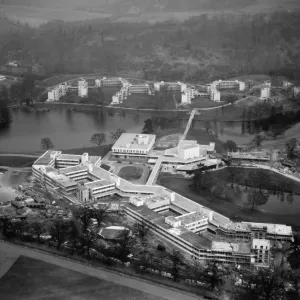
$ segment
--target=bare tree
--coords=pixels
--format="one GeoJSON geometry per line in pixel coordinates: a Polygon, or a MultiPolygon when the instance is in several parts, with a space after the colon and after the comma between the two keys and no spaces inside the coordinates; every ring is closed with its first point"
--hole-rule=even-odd
{"type": "Polygon", "coordinates": [[[46,230],[45,225],[40,221],[35,221],[30,224],[30,228],[34,235],[38,236],[37,237],[38,242],[40,242],[40,237],[46,230]]]}
{"type": "Polygon", "coordinates": [[[88,207],[81,207],[80,209],[75,212],[75,218],[80,220],[80,221],[82,228],[83,233],[84,233],[89,229],[92,224],[92,219],[91,221],[92,216],[91,211],[88,207]]]}
{"type": "Polygon", "coordinates": [[[184,260],[183,256],[180,251],[174,250],[170,253],[169,258],[172,264],[172,274],[174,281],[177,281],[180,275],[180,268],[183,264],[183,260],[184,260]]]}
{"type": "Polygon", "coordinates": [[[54,147],[54,146],[51,140],[49,139],[51,138],[43,138],[41,141],[41,146],[43,150],[47,150],[55,148],[54,147]]]}
{"type": "Polygon", "coordinates": [[[256,146],[256,147],[260,148],[261,145],[264,139],[263,135],[259,134],[257,134],[253,139],[253,141],[256,146]]]}
{"type": "Polygon", "coordinates": [[[106,138],[105,134],[103,133],[96,133],[94,134],[93,134],[90,140],[90,142],[99,146],[105,142],[106,138]]]}
{"type": "Polygon", "coordinates": [[[126,133],[126,130],[124,129],[118,129],[114,132],[111,132],[111,139],[116,140],[118,140],[123,133],[126,133]]]}
{"type": "Polygon", "coordinates": [[[68,234],[68,226],[67,222],[61,219],[55,219],[52,223],[51,227],[50,228],[50,233],[52,241],[56,244],[56,247],[58,251],[59,251],[63,243],[67,240],[68,234]]]}
{"type": "Polygon", "coordinates": [[[118,242],[117,253],[118,257],[123,263],[126,262],[127,258],[127,257],[130,253],[136,242],[134,238],[129,230],[123,230],[119,236],[118,238],[118,242]]]}
{"type": "Polygon", "coordinates": [[[135,227],[137,235],[142,245],[145,246],[147,245],[148,236],[150,228],[145,222],[143,219],[141,223],[135,223],[135,227]]]}
{"type": "Polygon", "coordinates": [[[85,254],[86,252],[87,257],[90,257],[90,250],[93,246],[96,240],[96,234],[94,231],[90,230],[89,230],[80,236],[80,240],[81,246],[84,252],[85,254]]]}
{"type": "Polygon", "coordinates": [[[76,249],[78,241],[79,241],[80,233],[81,235],[80,229],[80,225],[77,220],[73,219],[69,222],[68,238],[71,239],[72,245],[73,245],[72,250],[72,255],[74,254],[74,250],[76,249]]]}
{"type": "Polygon", "coordinates": [[[296,147],[297,149],[298,142],[296,138],[293,138],[291,139],[286,142],[286,146],[287,154],[290,159],[294,158],[296,147]]]}
{"type": "Polygon", "coordinates": [[[96,208],[92,211],[92,215],[96,218],[98,225],[98,227],[100,227],[102,223],[107,217],[108,206],[104,206],[100,208],[96,208]]]}

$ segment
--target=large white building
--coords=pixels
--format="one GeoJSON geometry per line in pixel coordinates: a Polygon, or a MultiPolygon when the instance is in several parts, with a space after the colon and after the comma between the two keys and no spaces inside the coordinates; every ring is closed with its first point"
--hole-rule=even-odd
{"type": "Polygon", "coordinates": [[[155,142],[155,135],[145,134],[123,133],[120,137],[115,143],[112,148],[112,151],[113,155],[118,156],[125,156],[144,157],[149,154],[149,153],[153,146],[155,142]]]}
{"type": "Polygon", "coordinates": [[[106,178],[101,178],[101,173],[99,177],[98,169],[101,164],[101,157],[89,156],[87,152],[82,155],[74,155],[62,154],[61,151],[46,151],[39,159],[35,161],[32,167],[33,176],[39,181],[44,183],[48,187],[59,191],[62,195],[75,197],[80,202],[89,202],[97,200],[104,197],[109,196],[115,193],[115,182],[106,178]]]}
{"type": "Polygon", "coordinates": [[[59,101],[59,99],[63,96],[67,94],[68,88],[67,84],[65,83],[66,84],[61,84],[53,88],[52,90],[48,91],[48,101],[59,101]]]}
{"type": "Polygon", "coordinates": [[[88,95],[88,82],[86,80],[82,79],[78,81],[78,96],[81,97],[87,97],[88,95]]]}
{"type": "Polygon", "coordinates": [[[265,100],[270,98],[271,88],[268,86],[263,86],[261,89],[260,99],[263,100],[265,100]]]}

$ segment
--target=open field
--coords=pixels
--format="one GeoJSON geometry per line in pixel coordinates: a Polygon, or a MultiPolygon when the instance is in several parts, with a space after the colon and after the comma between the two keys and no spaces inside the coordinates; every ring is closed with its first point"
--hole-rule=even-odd
{"type": "Polygon", "coordinates": [[[111,149],[112,144],[109,144],[105,145],[93,147],[77,148],[64,150],[61,152],[69,154],[81,155],[86,152],[90,154],[88,155],[95,156],[99,156],[104,157],[111,149]]]}
{"type": "Polygon", "coordinates": [[[131,108],[144,109],[142,108],[161,109],[176,109],[175,104],[172,96],[171,95],[164,99],[159,98],[159,96],[155,95],[154,96],[150,95],[142,94],[132,94],[125,100],[124,100],[123,104],[117,105],[116,106],[120,107],[131,108]]]}
{"type": "Polygon", "coordinates": [[[12,5],[0,5],[0,10],[8,16],[8,18],[14,21],[18,21],[25,24],[26,23],[31,26],[36,27],[41,25],[49,21],[57,20],[72,21],[86,20],[90,19],[101,18],[105,18],[110,17],[110,14],[96,13],[87,12],[70,9],[63,9],[45,8],[34,6],[12,5]]]}
{"type": "Polygon", "coordinates": [[[187,105],[192,108],[200,108],[215,107],[220,106],[227,103],[223,102],[216,102],[212,101],[207,97],[198,97],[193,99],[192,100],[190,105],[187,105]]]}
{"type": "Polygon", "coordinates": [[[31,167],[36,158],[28,157],[16,156],[12,156],[6,155],[8,156],[0,156],[0,166],[15,167],[31,167]]]}
{"type": "Polygon", "coordinates": [[[2,277],[0,287],[0,294],[4,297],[3,299],[8,300],[23,299],[21,300],[50,299],[64,300],[75,299],[87,299],[91,300],[95,299],[116,300],[162,300],[163,298],[158,297],[127,287],[86,275],[50,264],[33,259],[21,256],[14,264],[8,272],[2,277]]]}

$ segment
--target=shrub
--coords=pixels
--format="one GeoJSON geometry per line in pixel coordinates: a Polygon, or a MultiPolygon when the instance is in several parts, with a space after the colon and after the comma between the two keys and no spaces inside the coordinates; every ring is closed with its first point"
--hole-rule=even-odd
{"type": "Polygon", "coordinates": [[[159,251],[166,251],[166,247],[164,245],[160,244],[158,244],[157,249],[159,251]]]}

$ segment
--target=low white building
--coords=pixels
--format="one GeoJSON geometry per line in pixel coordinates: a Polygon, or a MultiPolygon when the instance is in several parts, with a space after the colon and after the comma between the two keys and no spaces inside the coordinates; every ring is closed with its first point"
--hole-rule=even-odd
{"type": "Polygon", "coordinates": [[[88,95],[88,82],[86,80],[82,79],[78,81],[78,96],[81,97],[87,97],[88,95]]]}
{"type": "Polygon", "coordinates": [[[115,143],[112,148],[112,152],[114,155],[121,156],[125,155],[126,156],[134,156],[136,157],[141,156],[145,156],[149,153],[153,146],[155,142],[155,135],[144,134],[124,133],[120,136],[120,137],[115,143]]]}
{"type": "Polygon", "coordinates": [[[68,88],[67,84],[65,83],[66,84],[61,84],[53,88],[52,90],[48,91],[48,101],[59,101],[59,99],[63,96],[67,94],[68,88]]]}
{"type": "Polygon", "coordinates": [[[269,86],[264,86],[261,88],[261,92],[260,99],[263,100],[269,99],[270,97],[271,90],[269,86]]]}
{"type": "Polygon", "coordinates": [[[6,80],[6,77],[2,75],[0,75],[0,81],[2,81],[6,80]]]}

